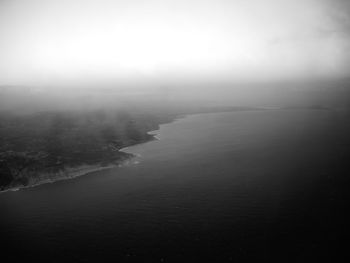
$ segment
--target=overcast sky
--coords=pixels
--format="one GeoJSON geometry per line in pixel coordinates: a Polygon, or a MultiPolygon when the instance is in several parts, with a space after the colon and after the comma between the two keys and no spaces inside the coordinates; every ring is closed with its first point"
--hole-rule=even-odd
{"type": "Polygon", "coordinates": [[[44,84],[57,82],[122,81],[162,80],[187,79],[194,81],[203,79],[237,81],[313,78],[328,78],[348,76],[350,64],[350,1],[346,0],[160,0],[23,0],[0,0],[0,84],[44,84]]]}

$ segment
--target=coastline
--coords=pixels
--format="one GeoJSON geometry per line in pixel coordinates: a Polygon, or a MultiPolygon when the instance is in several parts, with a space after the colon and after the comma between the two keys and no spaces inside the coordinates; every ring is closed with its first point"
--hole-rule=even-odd
{"type": "MultiPolygon", "coordinates": [[[[154,132],[159,130],[159,127],[158,129],[149,131],[148,130],[147,135],[152,136],[147,140],[132,144],[129,145],[119,149],[119,150],[117,151],[122,152],[133,155],[135,155],[125,151],[126,150],[130,147],[132,146],[139,145],[150,142],[151,141],[156,140],[160,140],[158,136],[157,138],[158,133],[152,134],[154,132]]],[[[174,121],[168,122],[170,123],[174,122],[176,119],[172,120],[174,121]]],[[[132,158],[134,157],[129,158],[128,160],[132,158]]]]}
{"type": "MultiPolygon", "coordinates": [[[[85,164],[77,166],[73,166],[65,168],[59,172],[51,173],[42,173],[35,177],[30,179],[28,185],[23,185],[11,186],[5,189],[0,189],[0,193],[10,192],[17,191],[23,189],[34,187],[45,184],[52,183],[59,181],[73,179],[85,175],[99,171],[110,169],[122,166],[123,164],[138,156],[126,151],[129,147],[136,145],[143,144],[155,140],[159,140],[158,133],[155,132],[160,130],[160,125],[172,123],[181,119],[188,117],[189,115],[204,114],[208,114],[209,112],[194,112],[194,113],[174,115],[169,121],[158,123],[156,128],[145,133],[149,136],[147,138],[139,141],[132,142],[117,150],[118,152],[122,152],[129,155],[125,158],[119,159],[102,166],[101,163],[91,165],[85,164]]],[[[223,112],[227,112],[238,111],[236,110],[232,110],[228,111],[220,111],[223,112]]],[[[217,112],[210,112],[212,113],[219,113],[217,112]]]]}
{"type": "Polygon", "coordinates": [[[84,175],[103,170],[105,170],[117,167],[120,165],[113,164],[113,165],[102,166],[98,165],[80,165],[82,166],[68,168],[62,171],[56,173],[48,174],[43,173],[38,177],[40,178],[27,185],[13,187],[3,190],[0,191],[0,193],[10,192],[17,191],[22,189],[35,187],[41,185],[58,182],[59,181],[68,180],[76,178],[84,175]]]}
{"type": "MultiPolygon", "coordinates": [[[[68,167],[59,172],[53,173],[42,173],[38,175],[35,179],[31,178],[28,185],[23,185],[13,186],[6,189],[0,189],[0,193],[13,192],[46,184],[58,182],[58,181],[69,180],[92,173],[104,170],[120,167],[125,163],[126,163],[137,156],[135,155],[124,151],[128,148],[132,146],[146,143],[155,140],[159,140],[156,134],[150,134],[160,129],[158,125],[157,129],[146,132],[150,137],[144,140],[138,142],[132,143],[116,151],[121,152],[128,154],[129,156],[120,160],[116,160],[113,162],[103,166],[100,164],[90,165],[86,164],[73,167],[68,167]]],[[[170,123],[177,119],[173,119],[172,121],[166,123],[170,123]]]]}

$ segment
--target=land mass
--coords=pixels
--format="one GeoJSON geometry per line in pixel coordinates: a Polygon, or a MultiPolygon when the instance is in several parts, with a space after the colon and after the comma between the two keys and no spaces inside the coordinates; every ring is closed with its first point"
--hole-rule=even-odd
{"type": "Polygon", "coordinates": [[[160,124],[171,122],[176,118],[187,114],[248,110],[257,110],[257,108],[245,107],[212,107],[190,108],[158,111],[151,110],[143,111],[139,109],[129,110],[103,110],[81,111],[77,110],[57,111],[49,111],[26,114],[0,113],[0,191],[12,190],[75,177],[91,172],[117,166],[134,156],[119,149],[151,140],[155,137],[147,132],[158,129],[160,124]]]}

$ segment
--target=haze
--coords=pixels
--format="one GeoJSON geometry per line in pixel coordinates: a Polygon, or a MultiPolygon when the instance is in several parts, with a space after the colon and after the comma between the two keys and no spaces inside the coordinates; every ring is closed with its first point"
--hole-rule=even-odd
{"type": "Polygon", "coordinates": [[[350,62],[349,27],[349,2],[338,0],[263,0],[207,1],[187,0],[139,1],[135,0],[121,1],[99,0],[59,0],[2,0],[0,4],[0,84],[28,84],[97,83],[101,82],[118,83],[141,83],[152,82],[171,83],[175,81],[236,81],[335,78],[347,76],[350,62]]]}

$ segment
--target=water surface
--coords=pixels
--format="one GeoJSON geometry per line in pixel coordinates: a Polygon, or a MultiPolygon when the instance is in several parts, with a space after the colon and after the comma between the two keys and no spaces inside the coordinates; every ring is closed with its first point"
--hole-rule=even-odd
{"type": "Polygon", "coordinates": [[[251,260],[305,262],[319,258],[332,256],[341,252],[342,227],[346,224],[342,166],[346,163],[349,146],[342,113],[322,110],[269,110],[193,115],[161,126],[157,134],[158,140],[130,147],[124,150],[138,155],[125,166],[90,174],[74,179],[6,193],[0,195],[0,227],[4,259],[33,258],[47,262],[100,262],[112,259],[116,262],[126,262],[151,260],[155,262],[202,262],[209,259],[213,262],[247,261],[251,260]]]}

